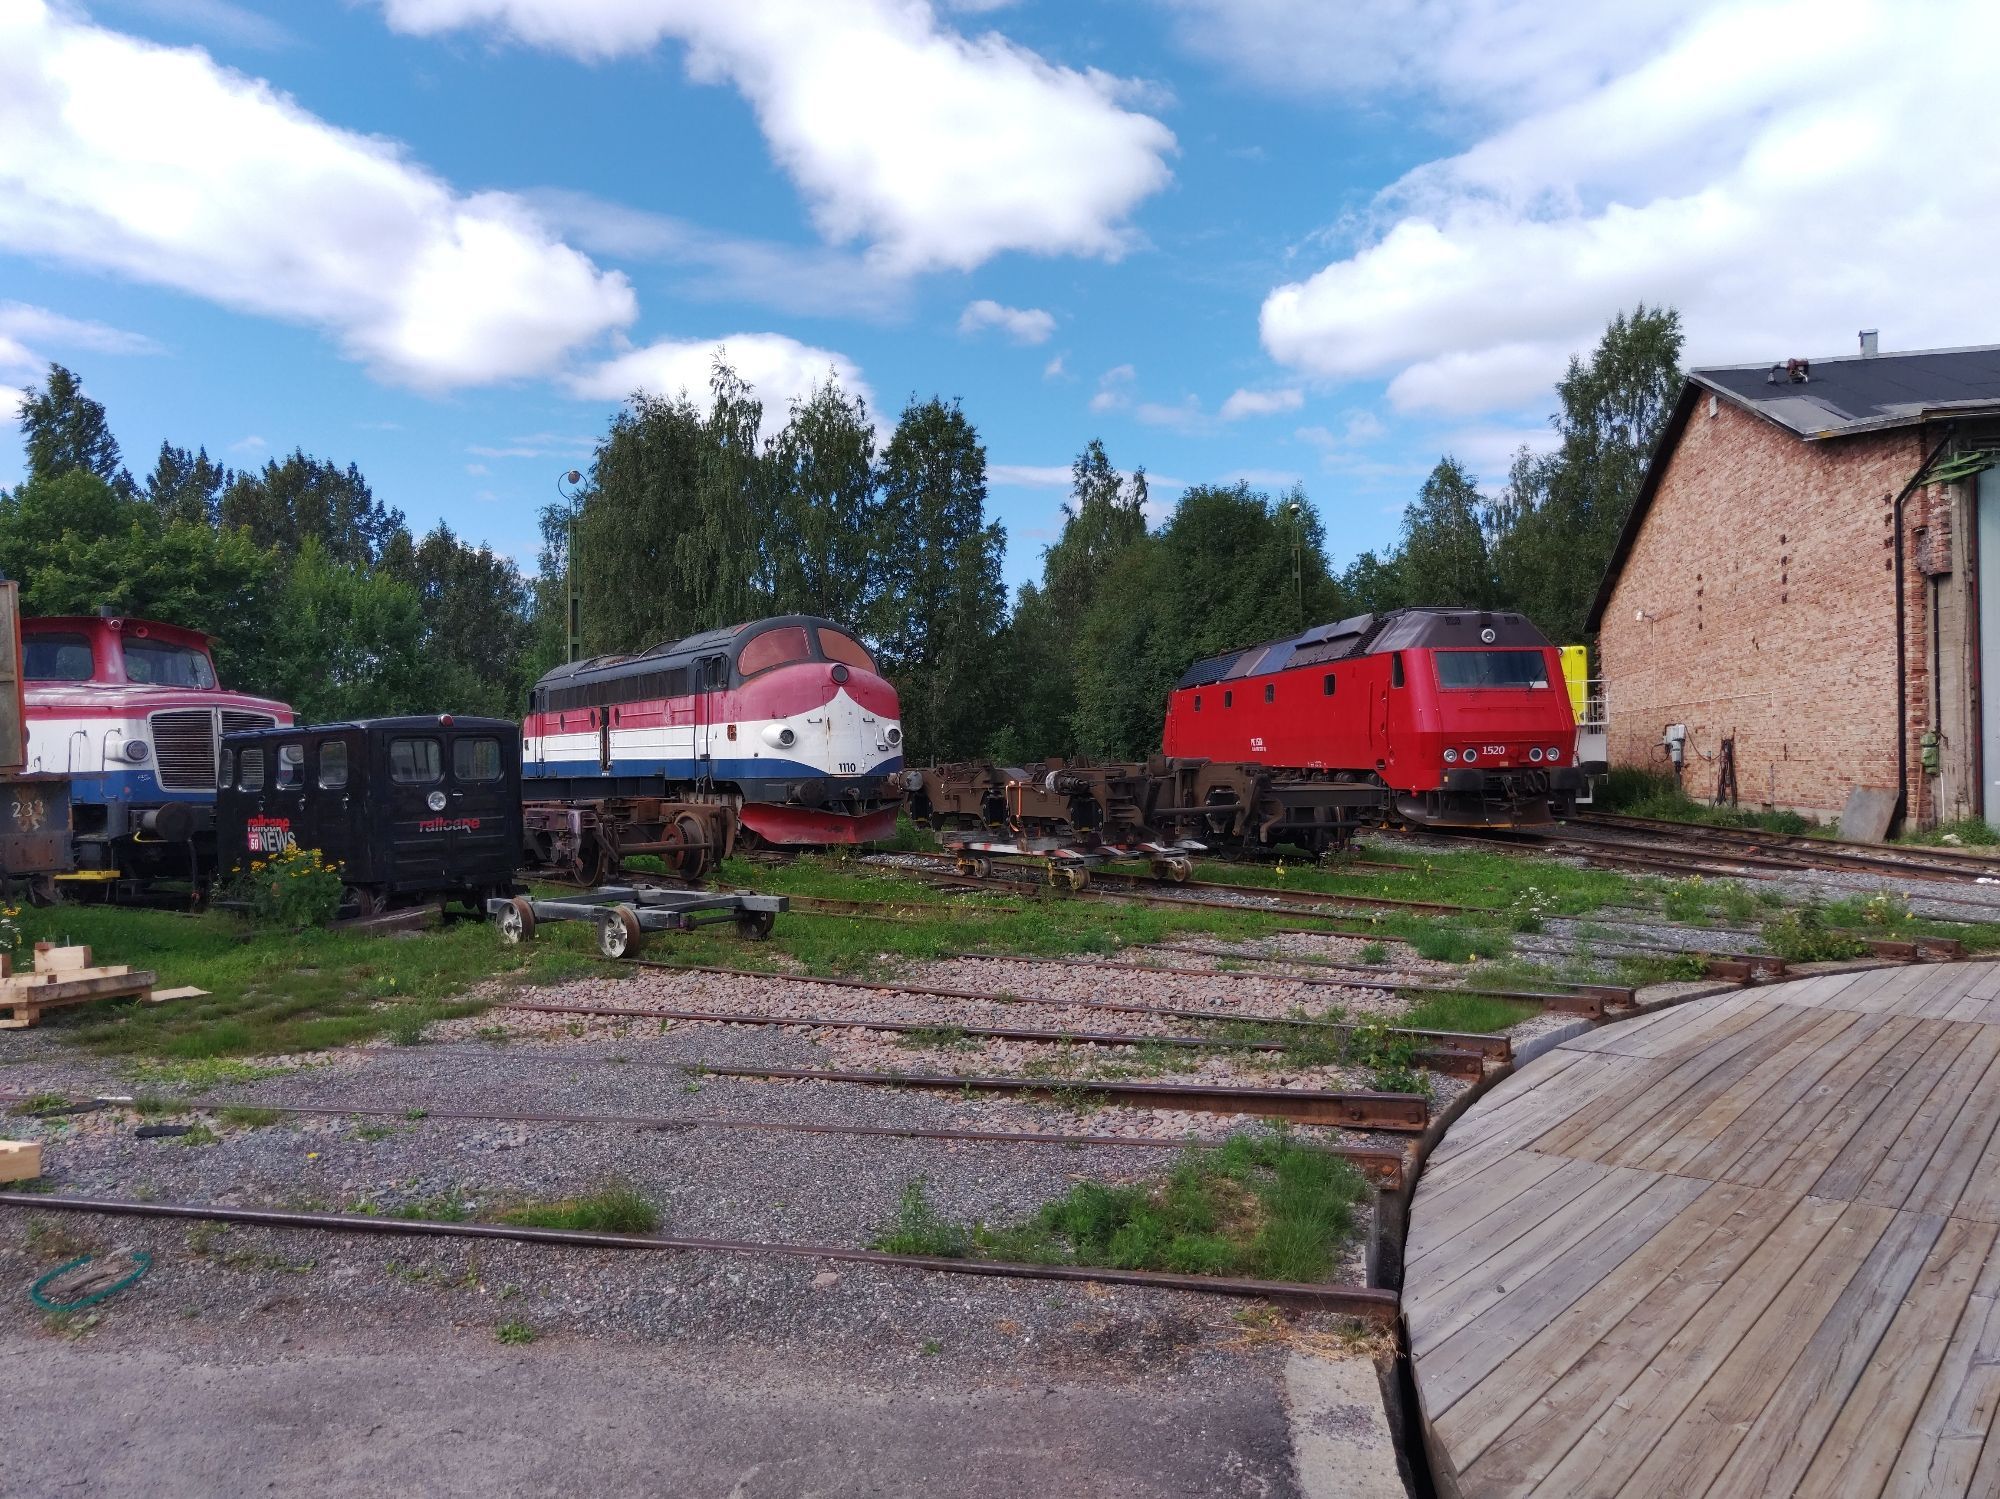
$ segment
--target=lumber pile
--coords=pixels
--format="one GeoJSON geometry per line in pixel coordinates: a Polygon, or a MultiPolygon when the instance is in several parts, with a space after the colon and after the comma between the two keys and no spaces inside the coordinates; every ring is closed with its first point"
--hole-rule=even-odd
{"type": "Polygon", "coordinates": [[[136,971],[126,965],[92,966],[90,947],[37,943],[30,973],[14,973],[9,955],[0,955],[0,1029],[17,1029],[37,1024],[45,1011],[109,998],[148,997],[156,979],[151,971],[136,971]]]}

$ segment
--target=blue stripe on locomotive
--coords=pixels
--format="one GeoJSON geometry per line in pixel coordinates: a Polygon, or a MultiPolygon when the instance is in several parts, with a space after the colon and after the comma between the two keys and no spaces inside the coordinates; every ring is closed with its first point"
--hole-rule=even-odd
{"type": "Polygon", "coordinates": [[[178,802],[194,805],[212,805],[216,797],[212,790],[169,791],[161,789],[152,770],[109,770],[92,774],[75,774],[70,777],[72,805],[120,803],[147,806],[178,802]]]}

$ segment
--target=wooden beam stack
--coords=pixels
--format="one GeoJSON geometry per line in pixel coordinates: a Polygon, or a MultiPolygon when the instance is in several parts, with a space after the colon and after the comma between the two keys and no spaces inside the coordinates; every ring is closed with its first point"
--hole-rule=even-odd
{"type": "Polygon", "coordinates": [[[90,947],[38,943],[35,947],[32,972],[13,974],[10,956],[0,953],[0,1012],[0,1029],[24,1028],[36,1024],[46,1011],[109,998],[150,997],[156,978],[152,971],[137,971],[126,965],[92,966],[90,947]]]}

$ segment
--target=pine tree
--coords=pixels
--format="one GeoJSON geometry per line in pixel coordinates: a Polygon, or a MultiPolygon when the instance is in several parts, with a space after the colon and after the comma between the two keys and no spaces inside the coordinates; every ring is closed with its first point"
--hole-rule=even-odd
{"type": "Polygon", "coordinates": [[[232,479],[229,470],[211,460],[203,447],[193,454],[163,441],[154,469],[145,482],[143,495],[165,518],[207,525],[216,524],[222,491],[232,479]]]}
{"type": "Polygon", "coordinates": [[[109,430],[105,406],[84,394],[79,377],[60,364],[52,363],[41,387],[30,387],[24,392],[18,415],[26,451],[28,479],[52,478],[81,469],[107,481],[120,496],[128,496],[135,490],[130,474],[122,468],[119,444],[109,430]]]}

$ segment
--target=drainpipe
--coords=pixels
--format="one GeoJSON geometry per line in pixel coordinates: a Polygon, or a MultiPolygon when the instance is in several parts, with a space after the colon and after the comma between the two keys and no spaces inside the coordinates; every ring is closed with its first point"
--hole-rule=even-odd
{"type": "Polygon", "coordinates": [[[1938,459],[1952,440],[1954,429],[1948,425],[1943,438],[1934,446],[1894,500],[1892,521],[1894,561],[1897,709],[1896,743],[1898,774],[1896,808],[1891,827],[1907,815],[1907,776],[1908,764],[1906,623],[1904,576],[1904,508],[1908,499],[1922,483],[1938,459]]]}

